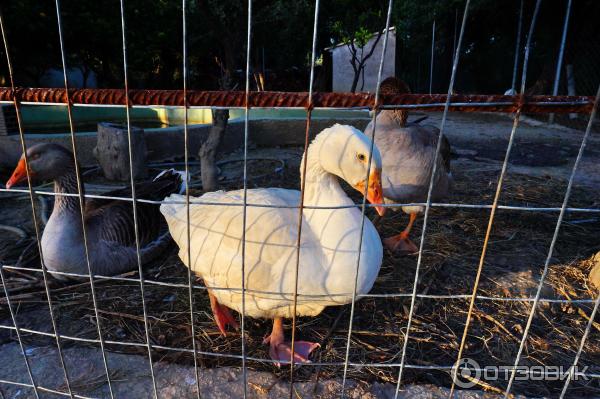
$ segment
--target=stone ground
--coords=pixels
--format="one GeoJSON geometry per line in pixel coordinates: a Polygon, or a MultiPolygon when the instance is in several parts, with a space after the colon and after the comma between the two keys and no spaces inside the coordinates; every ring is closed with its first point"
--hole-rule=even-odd
{"type": "MultiPolygon", "coordinates": [[[[65,361],[69,370],[74,393],[87,397],[109,397],[108,385],[104,384],[105,373],[99,349],[89,348],[71,348],[64,349],[65,361]]],[[[115,398],[153,398],[152,382],[148,372],[148,360],[144,356],[109,353],[108,361],[115,398]]],[[[193,367],[155,361],[154,366],[159,398],[171,399],[178,398],[195,398],[197,390],[193,367]]],[[[243,377],[240,369],[226,368],[199,370],[200,392],[202,398],[226,399],[243,397],[243,377]]],[[[65,390],[64,379],[56,349],[46,348],[28,348],[27,352],[35,381],[45,387],[65,390]]],[[[272,399],[288,397],[290,386],[287,381],[278,381],[276,377],[266,372],[256,372],[249,370],[247,376],[248,385],[247,397],[253,399],[272,399]]],[[[0,376],[5,379],[25,383],[30,382],[18,343],[10,343],[0,347],[3,360],[0,364],[0,376]]],[[[294,384],[294,397],[308,399],[316,398],[327,399],[339,398],[341,390],[341,379],[315,382],[300,382],[294,384]]],[[[383,399],[394,398],[396,385],[377,383],[370,385],[348,381],[345,397],[353,399],[383,399]]],[[[448,389],[431,385],[411,385],[402,388],[399,399],[432,398],[447,398],[449,393],[448,389]]],[[[34,397],[33,388],[0,384],[1,398],[21,399],[34,397]]],[[[458,391],[454,398],[461,399],[495,399],[501,396],[477,391],[458,391]]],[[[41,398],[52,398],[60,396],[40,391],[41,398]]]]}
{"type": "MultiPolygon", "coordinates": [[[[549,176],[564,179],[568,178],[583,135],[581,131],[546,125],[525,118],[517,131],[509,171],[539,176],[549,176]]],[[[513,121],[505,115],[452,113],[448,119],[446,132],[458,157],[452,167],[485,170],[499,170],[504,156],[513,121]]],[[[110,352],[108,358],[115,396],[119,398],[141,398],[152,397],[152,384],[149,378],[147,357],[110,352]]],[[[75,392],[88,397],[108,397],[108,388],[104,382],[104,369],[97,349],[87,347],[71,346],[65,349],[66,361],[75,392]]],[[[195,398],[196,387],[193,367],[183,365],[154,362],[160,398],[195,398]]],[[[202,398],[236,398],[242,396],[241,373],[239,369],[200,369],[200,389],[202,398]]],[[[26,348],[36,383],[48,388],[64,390],[63,378],[54,346],[31,346],[26,348]]],[[[18,344],[10,339],[0,339],[0,380],[30,383],[18,344]]],[[[290,383],[278,380],[271,373],[248,371],[248,397],[253,398],[274,398],[287,397],[290,383]]],[[[592,135],[576,176],[576,183],[600,189],[600,138],[596,132],[592,135]]],[[[296,398],[339,398],[341,383],[340,379],[320,382],[303,382],[295,384],[296,398]]],[[[394,398],[395,385],[377,383],[368,385],[349,382],[348,398],[394,398]]],[[[403,387],[400,398],[440,398],[449,396],[447,388],[425,385],[403,387]]],[[[35,395],[31,388],[0,383],[0,398],[29,398],[35,395]]],[[[476,391],[461,391],[455,397],[466,398],[494,398],[498,395],[476,391]]],[[[440,113],[432,113],[426,122],[439,126],[440,113]]],[[[53,394],[41,393],[42,397],[59,397],[53,394]]],[[[355,123],[363,128],[366,120],[355,123]]],[[[8,320],[2,320],[2,324],[13,324],[8,320]]]]}

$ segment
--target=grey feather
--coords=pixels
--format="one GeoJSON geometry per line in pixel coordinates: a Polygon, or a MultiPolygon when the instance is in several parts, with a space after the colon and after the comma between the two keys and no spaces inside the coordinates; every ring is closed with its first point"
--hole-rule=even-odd
{"type": "MultiPolygon", "coordinates": [[[[375,143],[381,153],[383,166],[382,186],[386,202],[408,203],[426,201],[439,133],[438,129],[432,126],[409,123],[403,126],[398,115],[395,111],[381,111],[376,119],[376,126],[375,143]]],[[[432,195],[432,200],[437,201],[447,196],[451,188],[452,178],[450,171],[450,144],[444,137],[437,163],[437,170],[432,195]]],[[[365,128],[365,134],[371,136],[373,128],[373,121],[365,128]]]]}

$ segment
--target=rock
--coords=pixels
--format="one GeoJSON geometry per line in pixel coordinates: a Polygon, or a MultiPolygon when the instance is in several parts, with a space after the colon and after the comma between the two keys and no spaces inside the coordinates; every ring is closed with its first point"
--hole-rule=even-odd
{"type": "Polygon", "coordinates": [[[589,284],[597,289],[600,289],[600,251],[593,256],[590,260],[592,263],[592,268],[589,275],[589,284]]]}
{"type": "MultiPolygon", "coordinates": [[[[101,398],[109,397],[101,355],[98,348],[68,346],[62,347],[72,388],[76,394],[88,397],[101,398]]],[[[115,398],[147,398],[154,397],[147,356],[108,352],[107,357],[115,398]]],[[[159,397],[164,399],[187,398],[196,398],[197,387],[194,366],[159,361],[153,363],[159,397]]],[[[198,371],[201,398],[216,399],[242,398],[243,394],[243,376],[240,368],[225,367],[208,369],[201,367],[198,371]]],[[[26,343],[25,348],[36,385],[65,392],[64,377],[55,346],[37,347],[26,343]]],[[[279,379],[271,373],[247,370],[247,397],[253,399],[272,399],[288,397],[290,387],[288,379],[279,379]]],[[[30,384],[23,357],[18,344],[13,342],[0,346],[0,379],[25,384],[30,384]]],[[[296,396],[306,399],[336,399],[340,397],[341,387],[341,377],[331,380],[320,380],[315,388],[314,381],[299,381],[294,384],[296,396]]],[[[348,380],[346,386],[346,397],[359,399],[394,399],[396,384],[378,383],[370,384],[348,380]]],[[[399,399],[420,398],[448,398],[449,389],[432,385],[403,385],[399,393],[399,399]]],[[[35,398],[33,389],[26,386],[0,383],[1,398],[35,398]]],[[[454,397],[458,399],[499,399],[501,395],[474,390],[457,390],[454,397]]],[[[57,397],[40,391],[40,397],[44,399],[57,397]]]]}

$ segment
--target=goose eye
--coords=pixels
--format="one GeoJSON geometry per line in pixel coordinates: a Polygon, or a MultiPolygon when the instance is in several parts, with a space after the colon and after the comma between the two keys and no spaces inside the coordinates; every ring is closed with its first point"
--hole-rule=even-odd
{"type": "Polygon", "coordinates": [[[358,160],[362,162],[365,161],[366,158],[364,154],[360,153],[358,154],[357,155],[358,160]]]}
{"type": "Polygon", "coordinates": [[[35,160],[39,158],[40,156],[40,154],[39,153],[35,153],[33,154],[28,158],[31,160],[35,160]]]}

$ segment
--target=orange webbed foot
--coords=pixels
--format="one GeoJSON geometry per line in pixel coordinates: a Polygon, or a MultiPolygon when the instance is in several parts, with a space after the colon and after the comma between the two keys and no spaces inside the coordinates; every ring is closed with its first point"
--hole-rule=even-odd
{"type": "Polygon", "coordinates": [[[407,234],[399,233],[401,234],[384,239],[383,242],[386,248],[395,253],[410,254],[418,252],[419,248],[409,239],[407,234]]]}
{"type": "Polygon", "coordinates": [[[226,330],[228,325],[232,327],[237,331],[239,329],[239,325],[226,306],[224,306],[215,301],[214,306],[211,302],[211,308],[212,308],[215,321],[222,335],[225,336],[227,335],[226,330]]]}
{"type": "MultiPolygon", "coordinates": [[[[290,362],[292,355],[291,342],[281,342],[271,339],[270,335],[263,340],[264,344],[270,343],[270,348],[269,352],[271,359],[275,360],[275,364],[277,367],[281,367],[281,362],[290,362]]],[[[310,363],[309,356],[312,351],[320,347],[319,343],[304,341],[295,341],[294,346],[294,354],[293,358],[294,364],[310,363]]]]}

